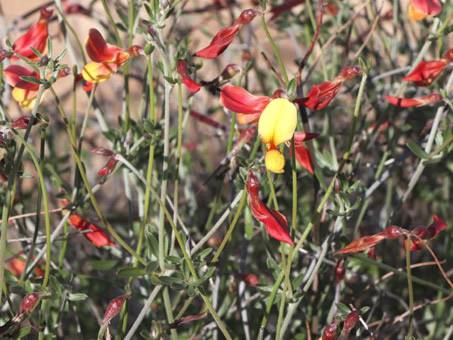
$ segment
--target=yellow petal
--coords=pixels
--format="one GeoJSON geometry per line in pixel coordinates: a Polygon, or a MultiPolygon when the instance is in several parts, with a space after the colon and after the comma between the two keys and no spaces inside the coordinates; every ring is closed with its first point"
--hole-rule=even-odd
{"type": "Polygon", "coordinates": [[[425,13],[420,12],[416,10],[411,2],[409,5],[409,11],[408,9],[410,19],[414,21],[420,21],[424,19],[425,19],[426,15],[425,13]]]}
{"type": "Polygon", "coordinates": [[[94,83],[99,83],[104,81],[108,79],[116,72],[119,67],[119,65],[115,63],[110,63],[102,62],[104,63],[91,62],[84,67],[82,71],[82,75],[85,80],[94,83]]]}
{"type": "Polygon", "coordinates": [[[297,124],[297,110],[295,105],[288,100],[283,98],[279,98],[271,101],[266,107],[260,117],[258,128],[258,132],[263,143],[276,146],[292,138],[297,124]]]}
{"type": "MultiPolygon", "coordinates": [[[[32,110],[35,104],[37,96],[38,91],[33,90],[29,90],[18,88],[14,88],[12,92],[12,95],[14,99],[18,102],[21,107],[27,109],[32,110]]],[[[42,101],[42,96],[41,99],[42,101]]]]}
{"type": "Polygon", "coordinates": [[[266,152],[265,160],[266,168],[271,171],[275,173],[282,173],[285,171],[283,170],[285,163],[285,159],[283,155],[278,149],[272,148],[266,152]]]}

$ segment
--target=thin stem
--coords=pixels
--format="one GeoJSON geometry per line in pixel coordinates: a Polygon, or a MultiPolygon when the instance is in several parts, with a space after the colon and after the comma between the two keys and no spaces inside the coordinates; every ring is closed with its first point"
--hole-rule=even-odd
{"type": "Polygon", "coordinates": [[[95,197],[92,189],[88,181],[82,161],[78,152],[76,142],[74,138],[74,135],[65,112],[58,97],[52,87],[48,90],[50,90],[56,102],[58,108],[61,114],[69,136],[75,159],[77,163],[80,175],[85,185],[85,187],[91,200],[93,206],[97,214],[109,232],[118,243],[126,249],[132,256],[136,257],[139,262],[146,266],[146,261],[137,254],[119,235],[110,224],[102,213],[95,197]]]}
{"type": "Polygon", "coordinates": [[[407,237],[406,256],[406,263],[407,279],[408,283],[409,305],[409,325],[407,337],[410,338],[412,335],[412,323],[413,321],[414,303],[413,288],[411,274],[411,270],[410,249],[411,240],[410,236],[407,237]]]}
{"type": "Polygon", "coordinates": [[[289,81],[287,73],[284,64],[273,39],[269,32],[263,15],[261,18],[261,21],[263,29],[268,40],[271,45],[275,55],[278,61],[283,77],[285,81],[285,86],[287,85],[289,81]]]}

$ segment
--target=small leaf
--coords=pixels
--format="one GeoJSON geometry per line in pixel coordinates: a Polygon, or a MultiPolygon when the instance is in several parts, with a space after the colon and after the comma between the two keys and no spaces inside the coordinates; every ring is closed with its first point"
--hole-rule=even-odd
{"type": "Polygon", "coordinates": [[[118,261],[112,260],[94,260],[90,262],[92,268],[97,270],[104,271],[108,271],[114,268],[115,268],[118,263],[118,261]]]}
{"type": "Polygon", "coordinates": [[[144,268],[140,268],[126,267],[127,268],[122,268],[118,270],[117,274],[119,278],[125,278],[141,276],[147,274],[144,268]]]}
{"type": "Polygon", "coordinates": [[[85,294],[81,293],[76,293],[72,294],[72,293],[68,295],[68,300],[73,301],[81,301],[86,299],[89,297],[85,294]]]}
{"type": "Polygon", "coordinates": [[[336,305],[340,313],[344,315],[344,316],[348,315],[351,311],[345,304],[341,303],[337,303],[336,305]]]}
{"type": "Polygon", "coordinates": [[[44,83],[46,81],[43,81],[33,76],[20,76],[20,80],[21,79],[27,82],[34,84],[40,85],[44,83]]]}
{"type": "Polygon", "coordinates": [[[429,158],[429,154],[426,153],[417,143],[413,142],[409,142],[407,145],[410,150],[418,157],[422,159],[427,159],[429,158]]]}

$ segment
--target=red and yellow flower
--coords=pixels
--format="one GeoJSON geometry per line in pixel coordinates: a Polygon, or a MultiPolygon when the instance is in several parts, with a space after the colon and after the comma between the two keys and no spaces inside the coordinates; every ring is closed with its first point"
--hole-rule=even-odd
{"type": "Polygon", "coordinates": [[[437,0],[411,0],[409,6],[409,16],[411,20],[418,21],[425,19],[426,16],[436,16],[442,11],[442,7],[441,3],[437,0]]]}
{"type": "MultiPolygon", "coordinates": [[[[47,7],[43,7],[40,12],[40,17],[37,23],[32,24],[27,32],[16,40],[13,45],[13,51],[18,54],[31,60],[32,61],[37,61],[40,59],[33,51],[30,47],[33,47],[43,55],[47,53],[48,31],[48,21],[51,16],[53,11],[47,7]]],[[[18,59],[18,56],[11,56],[11,59],[18,59]]]]}
{"type": "Polygon", "coordinates": [[[134,45],[126,49],[121,48],[107,43],[98,30],[94,29],[90,29],[85,45],[88,56],[94,61],[85,66],[82,71],[83,78],[87,81],[93,83],[100,83],[110,78],[118,69],[118,68],[132,57],[137,57],[145,54],[142,47],[134,45]]]}
{"type": "MultiPolygon", "coordinates": [[[[24,76],[37,78],[39,80],[41,79],[39,74],[34,71],[18,65],[11,65],[4,70],[4,75],[7,83],[13,87],[12,94],[13,98],[18,102],[21,107],[27,109],[32,110],[35,104],[40,84],[31,83],[20,78],[24,76]]],[[[63,77],[68,75],[72,71],[68,68],[62,68],[58,73],[57,77],[63,77]]],[[[41,101],[43,98],[41,96],[41,101]]]]}
{"type": "Polygon", "coordinates": [[[253,95],[241,87],[227,85],[223,87],[221,91],[220,98],[221,103],[225,108],[238,113],[238,122],[241,124],[251,123],[249,124],[258,123],[258,132],[263,143],[265,143],[267,152],[265,158],[266,167],[271,171],[277,173],[282,173],[285,163],[285,158],[278,148],[282,143],[286,143],[290,146],[289,141],[294,135],[295,141],[295,153],[296,159],[302,167],[313,173],[312,165],[309,153],[302,143],[318,136],[319,134],[295,132],[297,121],[297,109],[295,105],[286,98],[286,94],[281,90],[276,90],[272,97],[253,95]]]}

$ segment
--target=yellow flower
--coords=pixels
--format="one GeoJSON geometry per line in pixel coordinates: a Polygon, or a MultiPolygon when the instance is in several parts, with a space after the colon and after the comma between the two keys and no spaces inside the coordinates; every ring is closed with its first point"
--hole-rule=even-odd
{"type": "Polygon", "coordinates": [[[281,144],[291,139],[295,131],[297,123],[297,109],[295,105],[288,100],[283,98],[278,98],[271,101],[265,108],[260,117],[258,125],[258,132],[263,143],[265,143],[268,151],[265,157],[266,166],[270,171],[282,174],[285,162],[284,157],[276,147],[281,144]]]}

